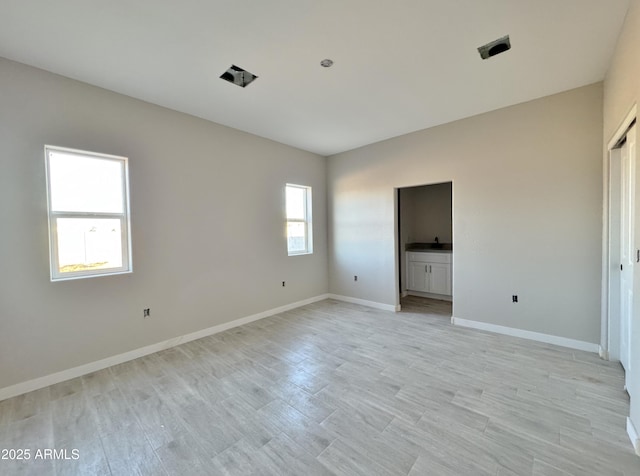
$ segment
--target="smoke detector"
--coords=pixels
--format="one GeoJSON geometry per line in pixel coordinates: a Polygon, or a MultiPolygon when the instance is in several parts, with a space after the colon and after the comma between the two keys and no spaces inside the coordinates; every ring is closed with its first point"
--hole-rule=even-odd
{"type": "Polygon", "coordinates": [[[222,79],[229,82],[241,87],[245,87],[256,79],[257,79],[257,76],[235,65],[233,65],[223,73],[220,77],[222,79]]]}
{"type": "Polygon", "coordinates": [[[478,48],[480,55],[483,60],[497,55],[511,49],[511,47],[509,35],[503,37],[486,44],[478,48]]]}

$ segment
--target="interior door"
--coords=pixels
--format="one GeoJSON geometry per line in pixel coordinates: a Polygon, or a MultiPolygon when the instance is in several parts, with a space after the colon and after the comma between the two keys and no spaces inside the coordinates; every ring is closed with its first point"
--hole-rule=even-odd
{"type": "Polygon", "coordinates": [[[620,360],[627,374],[630,372],[630,346],[631,324],[633,309],[633,285],[634,245],[634,227],[635,171],[635,154],[630,154],[630,130],[627,134],[627,139],[621,148],[621,169],[622,179],[621,222],[621,309],[620,332],[620,360]]]}

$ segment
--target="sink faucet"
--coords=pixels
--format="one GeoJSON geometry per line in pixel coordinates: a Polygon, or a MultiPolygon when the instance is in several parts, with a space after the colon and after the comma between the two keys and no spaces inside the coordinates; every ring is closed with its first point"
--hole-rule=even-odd
{"type": "Polygon", "coordinates": [[[435,238],[435,243],[439,243],[439,240],[437,236],[435,238]]]}

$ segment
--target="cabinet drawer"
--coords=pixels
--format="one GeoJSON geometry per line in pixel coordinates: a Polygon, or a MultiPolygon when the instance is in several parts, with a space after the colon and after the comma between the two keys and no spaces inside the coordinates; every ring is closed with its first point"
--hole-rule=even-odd
{"type": "Polygon", "coordinates": [[[423,252],[407,252],[407,257],[408,261],[420,262],[439,263],[451,263],[451,253],[445,253],[423,252]]]}

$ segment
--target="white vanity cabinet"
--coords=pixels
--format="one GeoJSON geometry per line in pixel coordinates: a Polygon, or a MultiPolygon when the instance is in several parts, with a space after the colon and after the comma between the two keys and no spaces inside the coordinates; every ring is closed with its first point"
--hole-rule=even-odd
{"type": "Polygon", "coordinates": [[[407,291],[412,291],[449,296],[452,294],[451,263],[452,254],[449,252],[420,252],[412,251],[406,253],[407,257],[407,291]]]}

